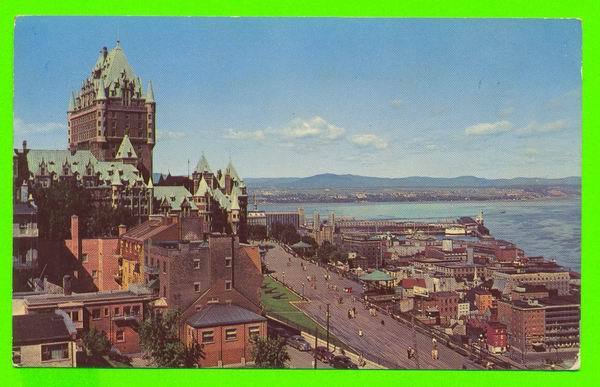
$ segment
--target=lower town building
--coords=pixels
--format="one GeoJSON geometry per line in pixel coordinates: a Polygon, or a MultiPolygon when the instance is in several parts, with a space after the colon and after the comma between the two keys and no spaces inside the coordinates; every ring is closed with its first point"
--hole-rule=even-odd
{"type": "Polygon", "coordinates": [[[418,313],[425,314],[429,310],[436,310],[439,314],[439,319],[438,324],[445,325],[449,323],[452,319],[457,319],[458,315],[459,294],[455,292],[435,292],[430,294],[427,296],[415,295],[414,300],[415,309],[418,313]]]}
{"type": "Polygon", "coordinates": [[[490,277],[494,280],[494,286],[500,290],[505,294],[509,294],[516,286],[525,285],[543,285],[550,291],[555,290],[559,296],[569,295],[570,276],[569,271],[561,268],[544,269],[542,268],[530,268],[524,269],[512,268],[493,270],[490,277]]]}
{"type": "Polygon", "coordinates": [[[115,291],[72,294],[46,294],[28,296],[24,297],[25,315],[46,314],[58,311],[64,311],[69,317],[78,333],[94,329],[104,333],[114,347],[124,354],[135,354],[140,352],[139,337],[138,330],[150,303],[156,299],[150,290],[142,286],[136,287],[132,286],[128,291],[115,291]]]}
{"type": "Polygon", "coordinates": [[[370,236],[348,235],[344,235],[341,242],[341,250],[349,252],[356,252],[358,256],[366,257],[368,267],[383,267],[382,258],[383,249],[387,250],[386,241],[368,237],[370,236]]]}
{"type": "Polygon", "coordinates": [[[205,307],[191,315],[187,320],[184,328],[186,341],[188,345],[195,341],[201,345],[203,356],[197,363],[202,367],[210,367],[230,365],[242,365],[251,360],[252,338],[255,336],[265,338],[267,333],[267,325],[266,318],[247,309],[231,304],[215,304],[207,304],[205,307]]]}
{"type": "Polygon", "coordinates": [[[30,314],[13,316],[13,338],[12,359],[14,366],[33,367],[76,367],[76,341],[77,331],[70,318],[66,313],[60,310],[50,313],[30,314]]]}
{"type": "MultiPolygon", "coordinates": [[[[65,274],[71,278],[71,290],[77,292],[89,292],[119,290],[119,284],[116,279],[119,270],[117,249],[119,238],[81,238],[80,220],[77,215],[73,215],[70,220],[71,239],[59,240],[60,241],[44,240],[39,242],[40,250],[40,263],[44,268],[43,272],[50,282],[56,284],[61,284],[65,274]]],[[[118,229],[121,234],[125,232],[124,225],[118,229]]]]}
{"type": "Polygon", "coordinates": [[[501,353],[506,351],[508,343],[508,339],[507,328],[504,324],[498,322],[490,321],[485,324],[485,329],[486,345],[489,352],[496,353],[501,353]]]}
{"type": "Polygon", "coordinates": [[[27,289],[27,283],[38,269],[38,238],[37,215],[37,209],[32,197],[28,192],[28,185],[24,182],[20,188],[13,204],[13,289],[17,291],[22,291],[27,289]]]}
{"type": "Polygon", "coordinates": [[[498,321],[507,326],[508,342],[511,348],[515,349],[523,355],[536,350],[540,350],[544,347],[545,331],[545,307],[536,301],[538,300],[522,301],[512,301],[498,300],[498,321]]]}

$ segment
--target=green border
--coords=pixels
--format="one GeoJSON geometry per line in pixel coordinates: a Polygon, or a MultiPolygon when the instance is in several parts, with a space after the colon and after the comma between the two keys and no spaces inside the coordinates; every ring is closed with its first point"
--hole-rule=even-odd
{"type": "Polygon", "coordinates": [[[594,303],[600,297],[600,284],[592,279],[598,275],[598,265],[593,262],[594,236],[599,234],[598,220],[591,215],[600,208],[594,198],[600,196],[599,185],[594,167],[600,165],[598,154],[600,137],[594,135],[594,127],[599,127],[598,110],[599,93],[597,87],[599,83],[600,2],[596,0],[563,1],[541,0],[476,1],[472,0],[407,0],[403,1],[385,0],[301,0],[297,2],[286,0],[269,0],[203,1],[180,0],[172,3],[154,0],[140,1],[133,0],[31,1],[5,0],[0,2],[0,122],[2,126],[0,161],[3,182],[0,186],[1,208],[4,214],[1,225],[2,242],[0,248],[4,268],[0,274],[0,315],[2,319],[0,326],[0,379],[9,385],[60,385],[83,384],[87,386],[108,385],[190,384],[281,385],[335,385],[382,384],[420,382],[426,385],[460,386],[469,385],[510,385],[538,383],[544,385],[577,386],[584,384],[596,385],[595,364],[600,356],[591,343],[600,343],[600,337],[592,322],[594,303]],[[550,372],[538,371],[516,372],[408,371],[339,371],[183,370],[103,370],[13,369],[10,364],[11,317],[11,271],[9,265],[11,253],[11,203],[13,52],[14,17],[18,15],[148,15],[180,16],[191,15],[208,16],[334,16],[381,17],[501,17],[574,18],[582,19],[584,75],[583,94],[583,125],[582,270],[584,274],[582,303],[582,369],[577,372],[550,372]]]}

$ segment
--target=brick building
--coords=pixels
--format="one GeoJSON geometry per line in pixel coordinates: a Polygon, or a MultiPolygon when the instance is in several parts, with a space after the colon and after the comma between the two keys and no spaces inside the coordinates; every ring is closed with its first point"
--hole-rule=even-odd
{"type": "Polygon", "coordinates": [[[28,296],[24,298],[25,313],[28,314],[53,312],[57,310],[62,310],[69,316],[80,335],[84,331],[94,329],[105,333],[110,342],[121,352],[127,354],[140,353],[138,328],[143,319],[150,302],[156,299],[150,290],[142,286],[138,286],[126,291],[110,291],[74,294],[45,294],[28,296]]]}
{"type": "Polygon", "coordinates": [[[458,319],[458,311],[459,295],[455,292],[435,292],[425,296],[415,295],[414,302],[415,310],[421,314],[425,314],[427,310],[436,309],[439,314],[439,324],[444,325],[448,324],[451,319],[458,319]]]}
{"type": "MultiPolygon", "coordinates": [[[[43,274],[52,283],[61,285],[64,275],[69,275],[71,279],[71,287],[74,292],[89,292],[113,290],[119,289],[119,284],[115,279],[119,269],[117,252],[118,238],[82,238],[79,219],[78,215],[72,215],[71,220],[71,239],[57,241],[45,240],[39,240],[39,256],[40,264],[44,269],[43,274]]],[[[119,231],[124,232],[123,227],[119,231]]]]}
{"type": "Polygon", "coordinates": [[[187,320],[184,328],[186,341],[188,345],[195,341],[201,344],[204,355],[197,363],[202,367],[210,367],[234,364],[244,364],[251,359],[252,336],[266,337],[267,331],[267,325],[266,318],[251,311],[235,305],[221,304],[209,304],[204,308],[190,316],[187,320]]]}
{"type": "Polygon", "coordinates": [[[506,351],[508,343],[508,338],[507,329],[506,325],[498,322],[492,321],[488,321],[485,325],[485,329],[486,345],[489,352],[496,353],[501,353],[506,351]]]}
{"type": "Polygon", "coordinates": [[[481,314],[493,307],[494,299],[492,293],[486,290],[482,289],[476,289],[474,296],[474,301],[475,307],[481,314]]]}
{"type": "Polygon", "coordinates": [[[533,351],[534,347],[539,348],[543,347],[545,336],[545,307],[533,299],[527,302],[521,301],[514,301],[498,300],[498,322],[507,325],[508,341],[509,345],[523,354],[533,351]]]}
{"type": "Polygon", "coordinates": [[[155,122],[156,107],[152,83],[148,83],[147,90],[143,90],[141,81],[130,65],[118,40],[116,46],[109,51],[106,47],[103,47],[89,76],[84,81],[79,91],[71,95],[68,111],[68,141],[70,150],[89,150],[99,161],[116,161],[120,155],[124,162],[133,164],[141,173],[146,182],[152,175],[152,153],[156,139],[155,122]],[[119,154],[120,146],[126,136],[130,138],[132,146],[130,154],[119,154]]]}

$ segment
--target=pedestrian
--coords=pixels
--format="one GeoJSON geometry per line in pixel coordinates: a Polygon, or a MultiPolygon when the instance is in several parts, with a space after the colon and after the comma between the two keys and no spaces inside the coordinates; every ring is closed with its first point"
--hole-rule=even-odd
{"type": "Polygon", "coordinates": [[[353,307],[352,308],[353,317],[356,318],[356,309],[357,308],[353,307]]]}
{"type": "Polygon", "coordinates": [[[358,334],[361,338],[363,336],[363,332],[362,329],[360,329],[358,330],[358,334]]]}
{"type": "Polygon", "coordinates": [[[348,319],[351,319],[352,317],[350,308],[347,313],[348,317],[348,319]]]}
{"type": "Polygon", "coordinates": [[[438,360],[438,350],[435,348],[433,348],[431,352],[431,356],[433,360],[438,360]]]}
{"type": "Polygon", "coordinates": [[[410,345],[407,349],[407,357],[408,359],[412,359],[413,355],[413,349],[410,345]]]}
{"type": "Polygon", "coordinates": [[[432,339],[432,345],[435,347],[437,343],[437,341],[435,337],[433,338],[432,339]]]}
{"type": "Polygon", "coordinates": [[[381,323],[381,325],[384,326],[385,324],[384,320],[382,318],[381,323]]]}

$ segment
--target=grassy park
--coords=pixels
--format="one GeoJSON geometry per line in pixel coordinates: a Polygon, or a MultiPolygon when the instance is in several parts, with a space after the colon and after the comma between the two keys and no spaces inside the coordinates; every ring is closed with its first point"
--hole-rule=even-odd
{"type": "MultiPolygon", "coordinates": [[[[261,288],[261,300],[267,314],[298,329],[314,335],[315,329],[317,325],[318,337],[323,340],[326,336],[326,329],[319,325],[302,311],[295,307],[292,303],[297,302],[302,302],[302,299],[284,286],[269,276],[264,276],[263,284],[261,288]]],[[[330,334],[330,342],[338,346],[346,347],[337,338],[330,334]]]]}

